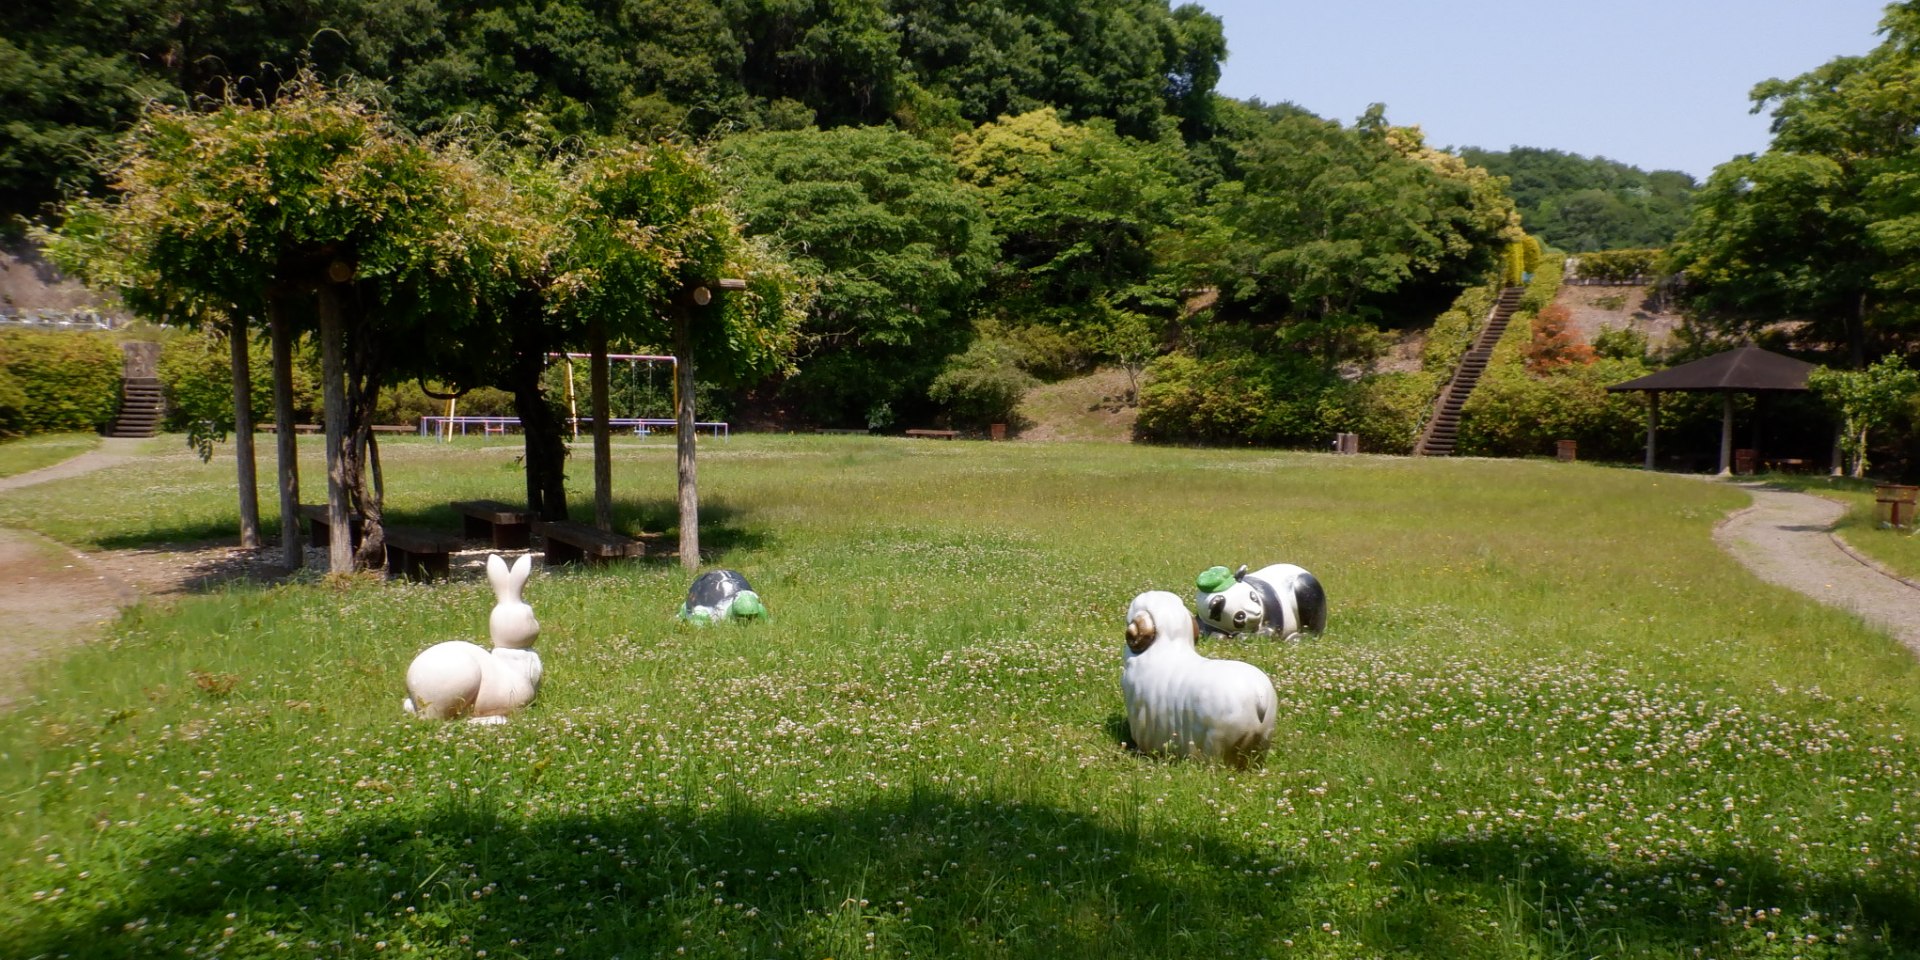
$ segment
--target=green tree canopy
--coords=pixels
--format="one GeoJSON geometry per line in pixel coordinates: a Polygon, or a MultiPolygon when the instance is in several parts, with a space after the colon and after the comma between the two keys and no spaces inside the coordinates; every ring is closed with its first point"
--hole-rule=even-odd
{"type": "Polygon", "coordinates": [[[806,367],[787,389],[815,416],[858,423],[875,404],[911,402],[934,376],[946,356],[964,347],[969,312],[992,264],[995,244],[977,195],[957,182],[954,163],[938,150],[904,133],[882,127],[762,133],[732,137],[716,146],[716,159],[735,188],[747,233],[777,243],[800,272],[818,278],[818,291],[806,329],[806,367]]]}
{"type": "Polygon", "coordinates": [[[1920,56],[1920,4],[1911,1],[1890,5],[1882,22],[1883,42],[1864,56],[1841,57],[1794,79],[1761,82],[1752,92],[1756,111],[1771,107],[1773,140],[1765,153],[1739,157],[1717,168],[1697,197],[1695,217],[1671,250],[1671,268],[1685,272],[1684,301],[1713,325],[1742,334],[1781,320],[1805,321],[1799,339],[1844,351],[1856,367],[1889,350],[1907,350],[1920,301],[1914,294],[1915,254],[1920,252],[1920,56]]]}
{"type": "Polygon", "coordinates": [[[1219,288],[1228,310],[1279,320],[1282,341],[1311,346],[1327,364],[1343,357],[1357,337],[1382,324],[1395,297],[1423,284],[1457,288],[1492,264],[1505,243],[1519,238],[1510,203],[1491,179],[1447,154],[1427,150],[1416,130],[1388,127],[1378,106],[1351,129],[1290,108],[1255,107],[1237,110],[1228,168],[1240,176],[1213,189],[1205,218],[1197,223],[1188,262],[1202,280],[1219,288]]]}
{"type": "Polygon", "coordinates": [[[1171,295],[1146,290],[1159,268],[1153,246],[1195,198],[1182,151],[1174,144],[1141,142],[1117,135],[1111,122],[1096,119],[1080,125],[1063,121],[1056,110],[1046,108],[984,124],[953,142],[962,179],[978,188],[993,224],[1002,236],[1002,265],[993,295],[996,308],[1008,322],[1050,322],[1068,326],[1102,316],[1105,302],[1139,295],[1169,303],[1171,295]]]}
{"type": "Polygon", "coordinates": [[[1198,138],[1208,129],[1224,47],[1218,18],[1193,5],[1170,11],[1167,0],[1132,0],[1089,5],[1052,0],[551,0],[438,4],[407,0],[271,0],[242,4],[179,0],[158,4],[99,0],[77,4],[0,5],[0,9],[0,214],[36,214],[69,182],[88,182],[90,155],[133,121],[148,98],[188,105],[198,98],[277,97],[279,85],[305,68],[333,82],[353,75],[385,84],[391,114],[412,131],[493,129],[551,144],[603,137],[650,141],[659,137],[892,122],[934,138],[1001,115],[1052,105],[1074,118],[1108,117],[1129,135],[1152,136],[1174,124],[1198,138]]]}

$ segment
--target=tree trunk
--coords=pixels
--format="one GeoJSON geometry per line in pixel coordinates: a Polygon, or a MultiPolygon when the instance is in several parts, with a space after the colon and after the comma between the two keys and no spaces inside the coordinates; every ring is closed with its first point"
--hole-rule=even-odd
{"type": "Polygon", "coordinates": [[[676,446],[678,475],[677,492],[679,519],[679,560],[684,570],[695,571],[700,566],[697,479],[695,451],[695,384],[691,323],[692,306],[679,302],[672,309],[673,347],[676,358],[676,446]]]}
{"type": "Polygon", "coordinates": [[[240,526],[240,546],[245,549],[257,549],[261,544],[253,420],[251,409],[251,377],[248,334],[245,324],[236,319],[229,334],[232,385],[234,404],[235,447],[240,526]]]}
{"type": "Polygon", "coordinates": [[[597,527],[604,532],[612,532],[610,427],[609,418],[607,339],[604,324],[597,319],[590,322],[590,386],[593,426],[595,521],[597,527]]]}
{"type": "Polygon", "coordinates": [[[523,429],[527,508],[541,520],[556,521],[568,519],[564,468],[568,450],[564,425],[544,395],[541,383],[547,344],[540,332],[538,308],[536,304],[532,309],[534,322],[514,325],[514,348],[509,375],[516,411],[523,429]]]}
{"type": "Polygon", "coordinates": [[[347,445],[348,475],[354,502],[361,516],[362,540],[357,552],[356,566],[361,569],[381,569],[385,564],[383,497],[371,428],[376,412],[379,389],[379,372],[384,366],[381,346],[377,336],[362,322],[353,340],[348,365],[348,401],[350,441],[347,445]]]}
{"type": "Polygon", "coordinates": [[[269,299],[268,309],[272,343],[273,395],[275,410],[281,541],[283,563],[291,571],[304,566],[304,552],[301,542],[297,509],[299,500],[299,475],[296,432],[294,422],[291,373],[292,333],[280,297],[276,295],[269,299]]]}
{"type": "Polygon", "coordinates": [[[322,361],[325,449],[327,467],[328,521],[331,534],[329,545],[329,573],[347,573],[354,569],[348,510],[349,484],[345,451],[348,424],[344,353],[344,291],[339,284],[321,283],[318,299],[322,361]]]}

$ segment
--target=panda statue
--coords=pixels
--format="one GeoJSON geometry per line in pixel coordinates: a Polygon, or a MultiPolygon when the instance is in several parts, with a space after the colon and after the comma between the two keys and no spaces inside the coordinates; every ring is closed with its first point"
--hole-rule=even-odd
{"type": "Polygon", "coordinates": [[[1232,573],[1224,566],[1216,566],[1202,572],[1197,579],[1196,605],[1203,634],[1262,634],[1296,641],[1303,633],[1320,634],[1325,631],[1327,614],[1325,591],[1317,579],[1305,569],[1291,564],[1273,564],[1251,573],[1244,564],[1232,573]]]}
{"type": "Polygon", "coordinates": [[[678,615],[680,619],[701,625],[727,620],[757,620],[765,617],[767,612],[758,595],[739,572],[727,568],[708,572],[696,578],[678,615]]]}

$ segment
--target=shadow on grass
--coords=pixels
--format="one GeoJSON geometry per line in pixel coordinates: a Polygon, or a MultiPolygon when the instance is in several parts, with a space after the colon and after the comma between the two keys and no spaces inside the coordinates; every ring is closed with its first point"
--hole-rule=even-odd
{"type": "MultiPolygon", "coordinates": [[[[221,940],[236,911],[251,938],[270,928],[336,953],[371,954],[378,940],[435,951],[485,950],[488,956],[670,956],[683,945],[689,955],[848,957],[864,955],[1084,957],[1230,955],[1246,952],[1257,899],[1285,898],[1286,875],[1240,876],[1231,849],[1213,839],[1115,827],[1052,806],[958,798],[918,789],[893,800],[797,814],[748,807],[708,812],[647,809],[593,816],[530,817],[481,807],[445,808],[423,817],[359,822],[294,841],[220,828],[139,853],[151,864],[89,910],[43,913],[12,939],[22,955],[171,953],[169,939],[221,940]],[[154,930],[149,921],[165,917],[169,929],[154,930]]],[[[242,940],[225,944],[230,950],[267,952],[269,943],[242,940]]]]}
{"type": "MultiPolygon", "coordinates": [[[[175,555],[190,566],[177,589],[169,592],[200,593],[217,591],[237,582],[269,583],[282,579],[290,572],[278,565],[278,514],[262,518],[263,548],[252,558],[234,557],[239,540],[237,523],[213,522],[153,528],[143,532],[108,535],[99,541],[100,549],[157,555],[175,555]]],[[[614,529],[630,532],[648,547],[644,562],[661,565],[678,562],[678,506],[670,500],[615,500],[614,529]]],[[[710,565],[738,552],[759,550],[774,539],[765,531],[742,523],[742,512],[720,500],[700,505],[701,563],[710,565]]],[[[385,525],[415,527],[457,534],[462,530],[462,517],[448,506],[388,510],[383,517],[385,525]]],[[[590,500],[584,506],[570,503],[572,517],[591,521],[593,507],[590,500]]],[[[310,532],[304,520],[301,526],[302,545],[310,543],[310,532]]],[[[485,538],[467,540],[470,548],[485,547],[485,538]]]]}
{"type": "Polygon", "coordinates": [[[1440,839],[1406,849],[1393,864],[1397,895],[1370,917],[1354,918],[1355,929],[1368,931],[1374,941],[1432,944],[1442,955],[1465,955],[1485,940],[1490,920],[1526,932],[1552,956],[1678,955],[1698,949],[1705,956],[1754,955],[1796,954],[1809,933],[1817,937],[1824,956],[1911,956],[1920,946],[1920,890],[1882,866],[1862,877],[1808,872],[1782,865],[1757,853],[1721,851],[1709,858],[1657,865],[1620,864],[1597,859],[1552,838],[1530,833],[1440,839]],[[1850,926],[1843,943],[1833,937],[1850,926]]]}
{"type": "Polygon", "coordinates": [[[1026,957],[1233,957],[1284,953],[1282,939],[1324,936],[1322,922],[1347,933],[1342,944],[1411,956],[1670,955],[1767,953],[1769,924],[1782,937],[1819,933],[1826,956],[1908,955],[1920,941],[1920,895],[1879,868],[1864,878],[1810,875],[1748,855],[1673,868],[1621,867],[1533,835],[1444,840],[1384,853],[1385,876],[1342,864],[1320,869],[1254,862],[1247,847],[1177,828],[1118,825],[1045,804],[958,797],[922,787],[877,802],[795,814],[735,802],[730,809],[644,808],[594,815],[533,813],[450,803],[422,816],[337,821],[292,839],[247,828],[212,829],[131,852],[143,864],[110,889],[78,889],[59,908],[39,912],[9,943],[23,955],[126,956],[176,952],[186,941],[217,942],[239,955],[271,952],[270,928],[298,950],[358,955],[407,944],[430,955],[575,956],[731,955],[800,957],[882,955],[1026,957]],[[1728,907],[1787,908],[1756,928],[1720,922],[1728,907]],[[1810,910],[1822,914],[1818,930],[1792,924],[1810,910]],[[1842,922],[1855,926],[1849,944],[1832,940],[1842,922]]]}

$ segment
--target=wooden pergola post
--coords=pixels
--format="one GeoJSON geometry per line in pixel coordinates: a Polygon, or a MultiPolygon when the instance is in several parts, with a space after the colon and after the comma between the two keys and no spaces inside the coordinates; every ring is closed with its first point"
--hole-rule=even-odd
{"type": "Polygon", "coordinates": [[[1656,444],[1659,419],[1660,391],[1648,391],[1648,419],[1646,439],[1645,470],[1652,471],[1656,469],[1656,444]]]}
{"type": "Polygon", "coordinates": [[[1731,455],[1733,439],[1734,401],[1732,391],[1723,391],[1723,418],[1720,441],[1718,475],[1723,477],[1731,475],[1731,455]]]}
{"type": "Polygon", "coordinates": [[[695,361],[692,341],[694,309],[707,307],[716,301],[715,291],[744,290],[747,283],[741,279],[727,278],[715,281],[711,286],[699,285],[688,291],[686,296],[675,303],[673,311],[673,349],[675,356],[676,457],[678,472],[677,495],[679,518],[679,559],[684,570],[695,571],[700,565],[695,424],[695,361]]]}
{"type": "Polygon", "coordinates": [[[604,323],[596,318],[589,322],[591,415],[593,419],[592,440],[594,459],[595,521],[597,528],[604,532],[612,532],[610,427],[609,423],[608,344],[604,323]]]}

